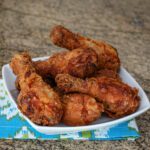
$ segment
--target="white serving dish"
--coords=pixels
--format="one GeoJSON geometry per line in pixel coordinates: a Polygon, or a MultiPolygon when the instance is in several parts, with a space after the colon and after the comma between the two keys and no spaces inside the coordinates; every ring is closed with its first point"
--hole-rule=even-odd
{"type": "MultiPolygon", "coordinates": [[[[145,93],[141,87],[129,73],[122,67],[121,67],[120,71],[120,75],[123,81],[133,87],[137,87],[139,90],[139,95],[141,99],[140,104],[140,106],[136,112],[130,115],[123,117],[119,119],[112,119],[106,116],[102,115],[102,117],[96,121],[89,125],[85,126],[81,126],[73,127],[67,126],[62,123],[58,124],[60,125],[54,126],[49,127],[47,126],[40,126],[35,124],[22,114],[20,110],[19,111],[33,128],[42,133],[47,134],[61,134],[66,133],[77,132],[81,131],[97,129],[102,127],[111,126],[131,119],[134,118],[148,110],[150,107],[150,103],[145,93]]],[[[2,74],[4,82],[4,85],[7,91],[11,101],[15,104],[16,108],[17,106],[16,102],[17,96],[17,90],[15,86],[15,81],[16,77],[13,73],[9,65],[10,64],[7,64],[3,66],[2,70],[2,74]]],[[[41,57],[39,58],[32,59],[35,61],[36,60],[43,60],[47,58],[48,57],[41,57]]]]}

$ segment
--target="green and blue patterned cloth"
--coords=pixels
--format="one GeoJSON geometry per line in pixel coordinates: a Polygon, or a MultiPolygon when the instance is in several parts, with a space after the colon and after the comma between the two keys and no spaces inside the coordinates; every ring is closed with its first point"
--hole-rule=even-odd
{"type": "Polygon", "coordinates": [[[139,133],[135,120],[131,120],[123,123],[114,125],[110,127],[104,127],[96,130],[80,132],[76,133],[63,134],[55,135],[46,135],[41,133],[37,131],[33,128],[30,125],[23,117],[18,111],[16,107],[11,101],[8,96],[7,93],[4,88],[3,84],[3,80],[0,80],[0,138],[3,139],[32,139],[51,140],[63,140],[67,139],[74,140],[113,140],[130,139],[134,139],[139,137],[139,133]]]}

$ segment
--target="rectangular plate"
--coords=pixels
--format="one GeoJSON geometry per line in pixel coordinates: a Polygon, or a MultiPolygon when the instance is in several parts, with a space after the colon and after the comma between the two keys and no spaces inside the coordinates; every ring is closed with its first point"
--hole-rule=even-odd
{"type": "MultiPolygon", "coordinates": [[[[133,87],[135,87],[139,89],[139,95],[141,100],[140,102],[140,106],[136,112],[130,115],[123,117],[119,119],[113,119],[108,117],[104,115],[99,119],[91,124],[86,126],[81,126],[73,127],[67,126],[62,123],[61,123],[56,126],[40,126],[35,124],[31,121],[24,115],[21,112],[18,108],[17,105],[16,101],[18,93],[18,92],[15,86],[15,81],[16,77],[13,73],[9,65],[10,64],[7,64],[3,66],[2,70],[2,74],[4,82],[4,85],[9,96],[11,101],[12,101],[19,111],[33,128],[34,128],[38,131],[45,134],[59,134],[75,132],[83,131],[88,130],[92,130],[97,129],[103,127],[110,126],[132,119],[148,110],[150,107],[150,103],[145,93],[141,87],[129,73],[122,67],[121,66],[120,72],[119,74],[123,81],[133,87]]],[[[41,57],[33,59],[34,61],[39,60],[43,60],[47,58],[48,57],[41,57]]]]}

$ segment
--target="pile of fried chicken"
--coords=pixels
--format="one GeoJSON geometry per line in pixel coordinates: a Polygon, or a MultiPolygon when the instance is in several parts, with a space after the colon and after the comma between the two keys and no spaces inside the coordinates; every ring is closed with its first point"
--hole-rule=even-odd
{"type": "Polygon", "coordinates": [[[138,90],[123,82],[119,76],[120,60],[118,56],[117,50],[108,44],[102,41],[94,40],[79,35],[70,31],[62,26],[59,25],[54,27],[51,32],[50,37],[51,40],[55,45],[68,49],[64,51],[57,53],[43,61],[32,61],[29,53],[25,52],[14,55],[10,63],[10,65],[14,73],[17,77],[16,82],[16,87],[20,92],[17,101],[19,109],[33,122],[39,125],[50,126],[60,123],[61,121],[67,125],[72,126],[76,126],[87,125],[100,118],[102,113],[106,113],[110,118],[119,118],[130,114],[136,111],[140,103],[140,99],[138,95],[138,90]]]}

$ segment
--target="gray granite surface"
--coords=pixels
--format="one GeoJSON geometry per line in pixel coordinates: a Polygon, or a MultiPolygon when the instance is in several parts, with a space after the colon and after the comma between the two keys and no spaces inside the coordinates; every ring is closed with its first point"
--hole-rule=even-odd
{"type": "MultiPolygon", "coordinates": [[[[72,30],[97,39],[102,39],[108,42],[118,49],[119,54],[122,61],[122,65],[131,73],[142,86],[149,97],[150,97],[150,0],[84,0],[0,0],[0,71],[2,66],[2,65],[9,62],[12,55],[19,51],[28,50],[30,51],[33,57],[49,55],[57,51],[61,51],[61,49],[53,45],[52,44],[49,39],[49,30],[55,25],[59,24],[64,25],[72,30]]],[[[45,150],[50,149],[55,150],[59,149],[70,150],[76,149],[83,150],[94,149],[101,150],[99,149],[110,150],[150,150],[150,110],[136,119],[141,133],[141,137],[135,141],[84,141],[86,142],[78,141],[45,141],[31,140],[27,141],[21,140],[0,140],[0,149],[6,149],[11,150],[15,149],[19,150],[26,149],[36,149],[45,150]]]]}

